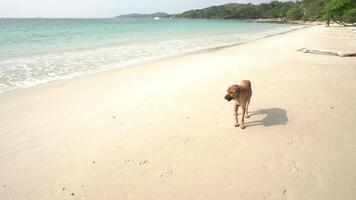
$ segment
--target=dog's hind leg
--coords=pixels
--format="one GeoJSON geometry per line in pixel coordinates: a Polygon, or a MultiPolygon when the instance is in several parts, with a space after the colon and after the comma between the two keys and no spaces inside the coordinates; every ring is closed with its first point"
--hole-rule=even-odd
{"type": "Polygon", "coordinates": [[[246,105],[242,105],[242,113],[241,124],[240,128],[242,129],[246,128],[244,126],[244,121],[246,110],[247,105],[245,104],[246,105]]]}
{"type": "Polygon", "coordinates": [[[248,111],[249,106],[250,102],[250,100],[249,100],[246,105],[246,113],[245,117],[248,118],[249,118],[248,111]]]}
{"type": "Polygon", "coordinates": [[[239,127],[240,125],[238,122],[238,110],[239,106],[236,102],[234,106],[235,120],[236,120],[235,127],[239,127]]]}

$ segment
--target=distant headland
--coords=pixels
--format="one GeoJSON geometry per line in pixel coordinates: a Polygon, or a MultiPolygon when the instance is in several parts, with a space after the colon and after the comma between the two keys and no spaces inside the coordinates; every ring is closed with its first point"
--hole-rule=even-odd
{"type": "Polygon", "coordinates": [[[145,14],[135,13],[123,15],[116,16],[115,18],[154,18],[158,17],[163,18],[168,18],[172,16],[174,15],[172,15],[167,13],[161,12],[155,12],[157,13],[145,14]]]}
{"type": "Polygon", "coordinates": [[[301,21],[308,21],[312,22],[317,21],[325,21],[328,25],[330,21],[345,25],[355,25],[356,21],[356,1],[344,0],[331,0],[327,1],[323,0],[304,0],[295,2],[291,1],[284,2],[280,1],[272,1],[268,3],[254,4],[249,3],[245,4],[233,3],[225,4],[217,6],[212,6],[201,9],[194,9],[183,12],[179,14],[168,14],[163,12],[159,12],[150,14],[136,14],[138,13],[117,16],[117,18],[166,18],[170,17],[185,18],[212,19],[264,19],[257,22],[264,22],[291,23],[301,21]]]}

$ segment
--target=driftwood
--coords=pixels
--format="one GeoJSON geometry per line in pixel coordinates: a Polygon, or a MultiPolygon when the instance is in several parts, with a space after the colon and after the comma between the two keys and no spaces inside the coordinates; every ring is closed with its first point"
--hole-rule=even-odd
{"type": "Polygon", "coordinates": [[[326,50],[310,49],[306,48],[303,48],[298,50],[298,51],[305,53],[319,54],[326,55],[333,55],[343,57],[351,57],[356,56],[356,51],[342,52],[332,51],[326,50]]]}

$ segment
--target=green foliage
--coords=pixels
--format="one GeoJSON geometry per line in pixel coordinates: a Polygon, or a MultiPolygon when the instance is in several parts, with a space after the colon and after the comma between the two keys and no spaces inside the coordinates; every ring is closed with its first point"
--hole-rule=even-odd
{"type": "Polygon", "coordinates": [[[344,13],[342,17],[344,20],[344,21],[349,23],[356,22],[356,8],[352,8],[350,9],[349,9],[344,13]]]}
{"type": "Polygon", "coordinates": [[[295,3],[291,1],[289,2],[285,2],[273,1],[269,3],[265,3],[257,5],[249,3],[247,4],[238,4],[234,3],[218,6],[214,6],[202,9],[192,10],[187,11],[177,16],[179,17],[194,18],[214,18],[229,19],[233,18],[238,19],[246,19],[269,18],[284,18],[287,16],[287,12],[294,7],[299,6],[299,2],[295,3]]]}
{"type": "Polygon", "coordinates": [[[303,9],[300,7],[293,7],[289,9],[286,13],[286,18],[290,20],[297,20],[302,18],[303,16],[303,9]]]}
{"type": "Polygon", "coordinates": [[[324,7],[325,7],[326,1],[327,0],[303,0],[302,2],[302,6],[304,10],[304,12],[303,19],[311,21],[314,21],[319,18],[322,12],[324,7]]]}
{"type": "Polygon", "coordinates": [[[274,18],[279,18],[289,20],[307,20],[311,21],[320,20],[335,20],[349,22],[356,22],[356,0],[304,0],[293,2],[294,1],[285,2],[273,1],[256,5],[251,3],[243,4],[232,3],[219,6],[214,6],[202,9],[190,10],[179,15],[176,17],[197,18],[220,19],[254,19],[263,18],[267,19],[274,18]]]}
{"type": "Polygon", "coordinates": [[[356,2],[355,0],[327,0],[327,2],[323,10],[323,14],[322,17],[323,19],[341,21],[356,22],[355,18],[355,14],[356,2]]]}

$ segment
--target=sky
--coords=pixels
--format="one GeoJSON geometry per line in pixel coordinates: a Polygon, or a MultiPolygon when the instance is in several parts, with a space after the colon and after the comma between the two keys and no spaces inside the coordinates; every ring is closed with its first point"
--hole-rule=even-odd
{"type": "Polygon", "coordinates": [[[255,3],[268,2],[272,0],[0,0],[0,18],[23,18],[34,17],[57,18],[99,18],[112,17],[123,14],[136,13],[142,13],[165,12],[173,14],[182,12],[187,10],[208,7],[208,6],[217,5],[228,3],[249,3],[247,2],[255,3]]]}

